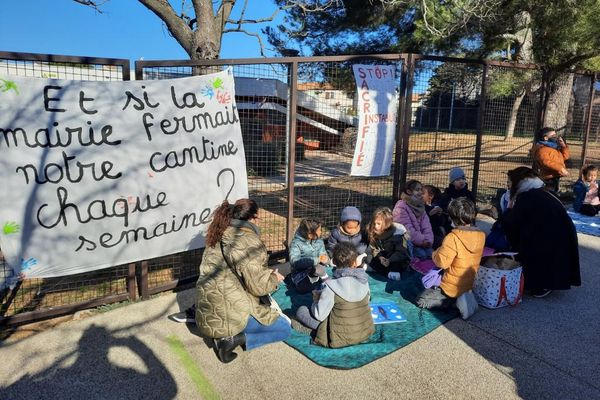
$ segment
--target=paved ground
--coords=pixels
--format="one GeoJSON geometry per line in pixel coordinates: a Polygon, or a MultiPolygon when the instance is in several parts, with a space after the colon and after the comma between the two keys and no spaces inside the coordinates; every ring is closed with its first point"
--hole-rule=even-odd
{"type": "Polygon", "coordinates": [[[582,261],[583,287],[554,294],[544,299],[525,298],[521,306],[491,311],[482,309],[468,321],[455,319],[415,342],[362,368],[348,371],[326,369],[318,366],[285,344],[279,343],[242,354],[232,364],[222,365],[204,342],[185,325],[169,321],[166,317],[194,302],[192,290],[162,296],[83,319],[62,324],[28,338],[5,340],[0,347],[0,399],[195,399],[203,397],[189,371],[199,367],[222,399],[363,399],[367,398],[388,399],[514,399],[600,399],[600,310],[598,298],[600,283],[600,237],[579,235],[582,261]],[[172,343],[180,342],[192,361],[186,365],[172,343]]]}

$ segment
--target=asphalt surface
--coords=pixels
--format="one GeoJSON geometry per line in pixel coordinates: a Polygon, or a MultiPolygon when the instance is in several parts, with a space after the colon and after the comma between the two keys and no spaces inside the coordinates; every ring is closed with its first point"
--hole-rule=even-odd
{"type": "Polygon", "coordinates": [[[166,319],[168,315],[184,309],[194,301],[193,290],[171,293],[85,318],[64,323],[27,338],[10,337],[0,344],[0,399],[198,399],[202,397],[187,367],[168,342],[178,340],[221,398],[226,399],[449,399],[600,399],[600,304],[598,293],[600,286],[600,238],[579,234],[583,286],[567,291],[555,292],[543,299],[528,297],[518,307],[495,310],[482,309],[467,321],[454,319],[404,348],[358,369],[350,370],[334,370],[320,367],[282,342],[241,354],[232,364],[222,365],[192,327],[166,319]]]}

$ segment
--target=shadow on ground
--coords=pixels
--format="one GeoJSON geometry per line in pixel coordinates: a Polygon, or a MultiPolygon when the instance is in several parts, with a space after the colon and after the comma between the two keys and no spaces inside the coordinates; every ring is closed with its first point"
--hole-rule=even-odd
{"type": "Polygon", "coordinates": [[[5,399],[32,398],[41,398],[54,399],[63,398],[67,395],[82,399],[121,398],[125,399],[142,398],[155,398],[168,399],[175,398],[177,391],[175,380],[150,348],[134,336],[118,337],[104,327],[91,325],[83,333],[76,350],[56,360],[50,367],[34,375],[26,375],[14,383],[6,387],[0,388],[0,398],[5,399]]]}
{"type": "Polygon", "coordinates": [[[466,324],[454,320],[444,326],[449,330],[501,372],[514,379],[518,395],[525,399],[547,399],[568,398],[573,399],[600,398],[600,338],[598,331],[600,316],[597,299],[597,289],[600,285],[600,272],[597,268],[600,255],[600,242],[592,236],[578,235],[580,240],[580,251],[582,270],[582,286],[566,291],[556,291],[547,297],[541,299],[525,296],[522,303],[516,307],[493,310],[480,309],[466,324]]]}

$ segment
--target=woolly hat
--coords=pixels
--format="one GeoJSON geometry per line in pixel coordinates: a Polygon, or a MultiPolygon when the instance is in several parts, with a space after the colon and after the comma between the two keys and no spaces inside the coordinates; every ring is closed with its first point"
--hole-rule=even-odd
{"type": "Polygon", "coordinates": [[[465,178],[465,174],[462,168],[458,167],[455,167],[450,170],[449,175],[449,183],[453,183],[454,181],[458,179],[465,178]]]}
{"type": "Polygon", "coordinates": [[[361,222],[361,214],[358,208],[352,206],[348,206],[343,209],[341,215],[340,221],[343,223],[350,220],[361,222]]]}

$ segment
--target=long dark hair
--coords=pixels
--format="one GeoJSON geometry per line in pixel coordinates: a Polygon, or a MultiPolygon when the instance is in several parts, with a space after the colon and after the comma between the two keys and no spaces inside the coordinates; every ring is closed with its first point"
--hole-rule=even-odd
{"type": "Polygon", "coordinates": [[[298,234],[305,239],[309,239],[309,235],[316,235],[316,230],[323,225],[318,219],[312,218],[304,218],[300,223],[297,230],[298,234]]]}
{"type": "Polygon", "coordinates": [[[510,195],[511,199],[514,199],[517,193],[517,190],[520,184],[524,179],[531,178],[539,178],[539,176],[532,168],[521,166],[507,172],[507,174],[511,182],[510,191],[510,195]]]}
{"type": "Polygon", "coordinates": [[[258,212],[258,207],[255,201],[250,199],[239,199],[232,205],[226,200],[214,211],[212,221],[208,228],[206,236],[206,245],[211,248],[221,241],[224,232],[229,225],[232,219],[236,219],[246,221],[256,216],[258,212]]]}

